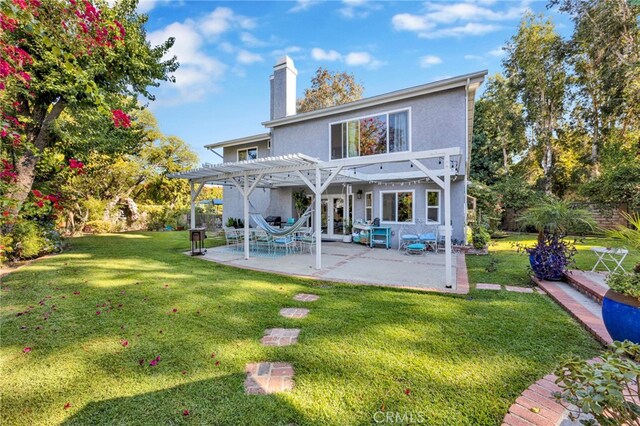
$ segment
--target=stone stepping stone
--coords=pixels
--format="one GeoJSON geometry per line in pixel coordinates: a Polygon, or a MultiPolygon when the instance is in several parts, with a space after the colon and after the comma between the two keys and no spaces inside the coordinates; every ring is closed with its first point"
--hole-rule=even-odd
{"type": "Polygon", "coordinates": [[[284,308],[279,311],[279,312],[281,316],[288,318],[303,318],[307,316],[309,312],[309,309],[301,308],[284,308]]]}
{"type": "Polygon", "coordinates": [[[270,394],[289,391],[294,388],[294,370],[291,364],[282,362],[262,362],[260,363],[251,363],[246,365],[245,371],[247,375],[244,383],[245,393],[253,395],[264,394],[270,394]]]}
{"type": "Polygon", "coordinates": [[[533,288],[527,287],[506,286],[505,287],[507,291],[522,293],[533,293],[534,290],[532,289],[533,288]]]}
{"type": "Polygon", "coordinates": [[[487,290],[501,290],[501,285],[495,284],[479,283],[477,284],[476,285],[476,289],[487,290]]]}
{"type": "Polygon", "coordinates": [[[293,328],[289,329],[283,328],[265,329],[265,335],[261,340],[262,346],[286,346],[295,344],[300,333],[300,329],[293,328]]]}
{"type": "Polygon", "coordinates": [[[319,296],[313,294],[309,294],[301,293],[294,296],[293,299],[297,301],[308,302],[313,302],[318,300],[319,296]]]}

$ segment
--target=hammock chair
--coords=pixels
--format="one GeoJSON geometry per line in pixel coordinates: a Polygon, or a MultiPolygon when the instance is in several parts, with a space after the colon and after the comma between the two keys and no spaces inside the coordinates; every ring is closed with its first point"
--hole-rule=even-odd
{"type": "Polygon", "coordinates": [[[294,224],[289,227],[284,229],[276,228],[268,224],[263,216],[259,214],[251,214],[250,216],[259,228],[263,229],[266,233],[272,236],[277,237],[285,237],[290,235],[298,231],[307,221],[311,216],[313,212],[313,202],[294,224]]]}

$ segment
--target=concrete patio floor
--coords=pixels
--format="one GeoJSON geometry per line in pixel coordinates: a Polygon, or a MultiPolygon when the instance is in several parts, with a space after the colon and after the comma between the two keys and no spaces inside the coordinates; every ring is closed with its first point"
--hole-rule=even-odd
{"type": "Polygon", "coordinates": [[[357,284],[406,288],[428,291],[434,291],[456,293],[467,293],[468,287],[463,254],[453,254],[453,269],[454,285],[452,289],[445,289],[445,254],[407,255],[395,249],[371,248],[362,245],[337,242],[322,242],[322,270],[315,270],[315,255],[307,253],[297,253],[273,257],[252,253],[249,260],[245,260],[242,251],[236,251],[225,246],[208,249],[203,259],[234,267],[323,280],[357,284]]]}

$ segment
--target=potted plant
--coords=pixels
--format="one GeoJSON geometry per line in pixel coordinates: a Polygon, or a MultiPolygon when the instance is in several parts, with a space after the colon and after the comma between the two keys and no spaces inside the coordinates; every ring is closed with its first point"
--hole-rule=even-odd
{"type": "Polygon", "coordinates": [[[620,342],[616,341],[610,347],[608,351],[595,362],[573,358],[555,371],[556,381],[562,392],[555,392],[554,396],[558,402],[568,409],[570,421],[579,420],[584,425],[640,425],[640,399],[637,382],[640,376],[640,345],[629,342],[620,342]],[[594,418],[584,418],[583,414],[594,418]]]}
{"type": "Polygon", "coordinates": [[[587,210],[574,208],[566,201],[552,199],[536,207],[527,209],[518,220],[521,226],[535,228],[538,233],[536,246],[523,248],[529,255],[530,265],[536,277],[540,279],[551,280],[560,280],[575,254],[575,244],[564,240],[569,231],[584,230],[594,230],[595,222],[587,210]]]}
{"type": "Polygon", "coordinates": [[[352,226],[350,222],[350,221],[345,219],[344,224],[344,229],[343,242],[346,243],[351,243],[352,241],[352,226]]]}
{"type": "MultiPolygon", "coordinates": [[[[608,276],[607,281],[609,288],[603,299],[602,308],[603,320],[610,335],[616,340],[628,340],[640,344],[640,263],[635,266],[633,271],[629,273],[621,272],[613,273],[608,276]]],[[[640,250],[640,214],[629,215],[622,213],[632,227],[619,225],[613,230],[605,232],[611,237],[621,239],[630,246],[640,250]]]]}

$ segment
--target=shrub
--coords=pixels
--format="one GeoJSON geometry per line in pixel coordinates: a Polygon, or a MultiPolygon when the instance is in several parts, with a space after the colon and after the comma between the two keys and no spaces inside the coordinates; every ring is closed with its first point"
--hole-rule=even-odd
{"type": "Polygon", "coordinates": [[[636,271],[630,273],[616,272],[609,275],[607,279],[607,283],[610,288],[616,292],[636,298],[640,301],[640,272],[636,271]]]}
{"type": "Polygon", "coordinates": [[[519,251],[522,250],[526,251],[531,257],[531,267],[536,277],[546,280],[556,280],[560,279],[567,268],[574,263],[574,257],[577,252],[575,245],[575,241],[567,241],[552,235],[546,235],[542,241],[538,240],[535,246],[531,247],[523,247],[516,245],[519,251]]]}
{"type": "Polygon", "coordinates": [[[583,413],[592,415],[597,423],[592,420],[581,420],[581,424],[590,425],[599,424],[603,426],[627,424],[632,425],[640,424],[640,397],[638,393],[637,381],[640,376],[640,345],[626,342],[615,342],[610,346],[609,351],[601,356],[601,362],[592,363],[574,358],[569,361],[555,371],[558,378],[556,382],[563,391],[554,393],[555,398],[568,409],[571,420],[575,420],[583,413]]]}
{"type": "Polygon", "coordinates": [[[474,248],[478,249],[482,249],[487,246],[490,240],[490,234],[484,226],[476,224],[472,228],[472,244],[474,248]]]}
{"type": "Polygon", "coordinates": [[[94,220],[90,221],[85,225],[84,232],[94,233],[98,234],[105,233],[114,232],[114,226],[111,222],[102,220],[94,220]]]}
{"type": "Polygon", "coordinates": [[[33,220],[23,220],[16,223],[13,228],[11,236],[12,241],[11,252],[8,253],[8,257],[14,260],[34,258],[60,250],[62,242],[60,235],[55,229],[53,224],[49,223],[44,223],[33,220]]]}

